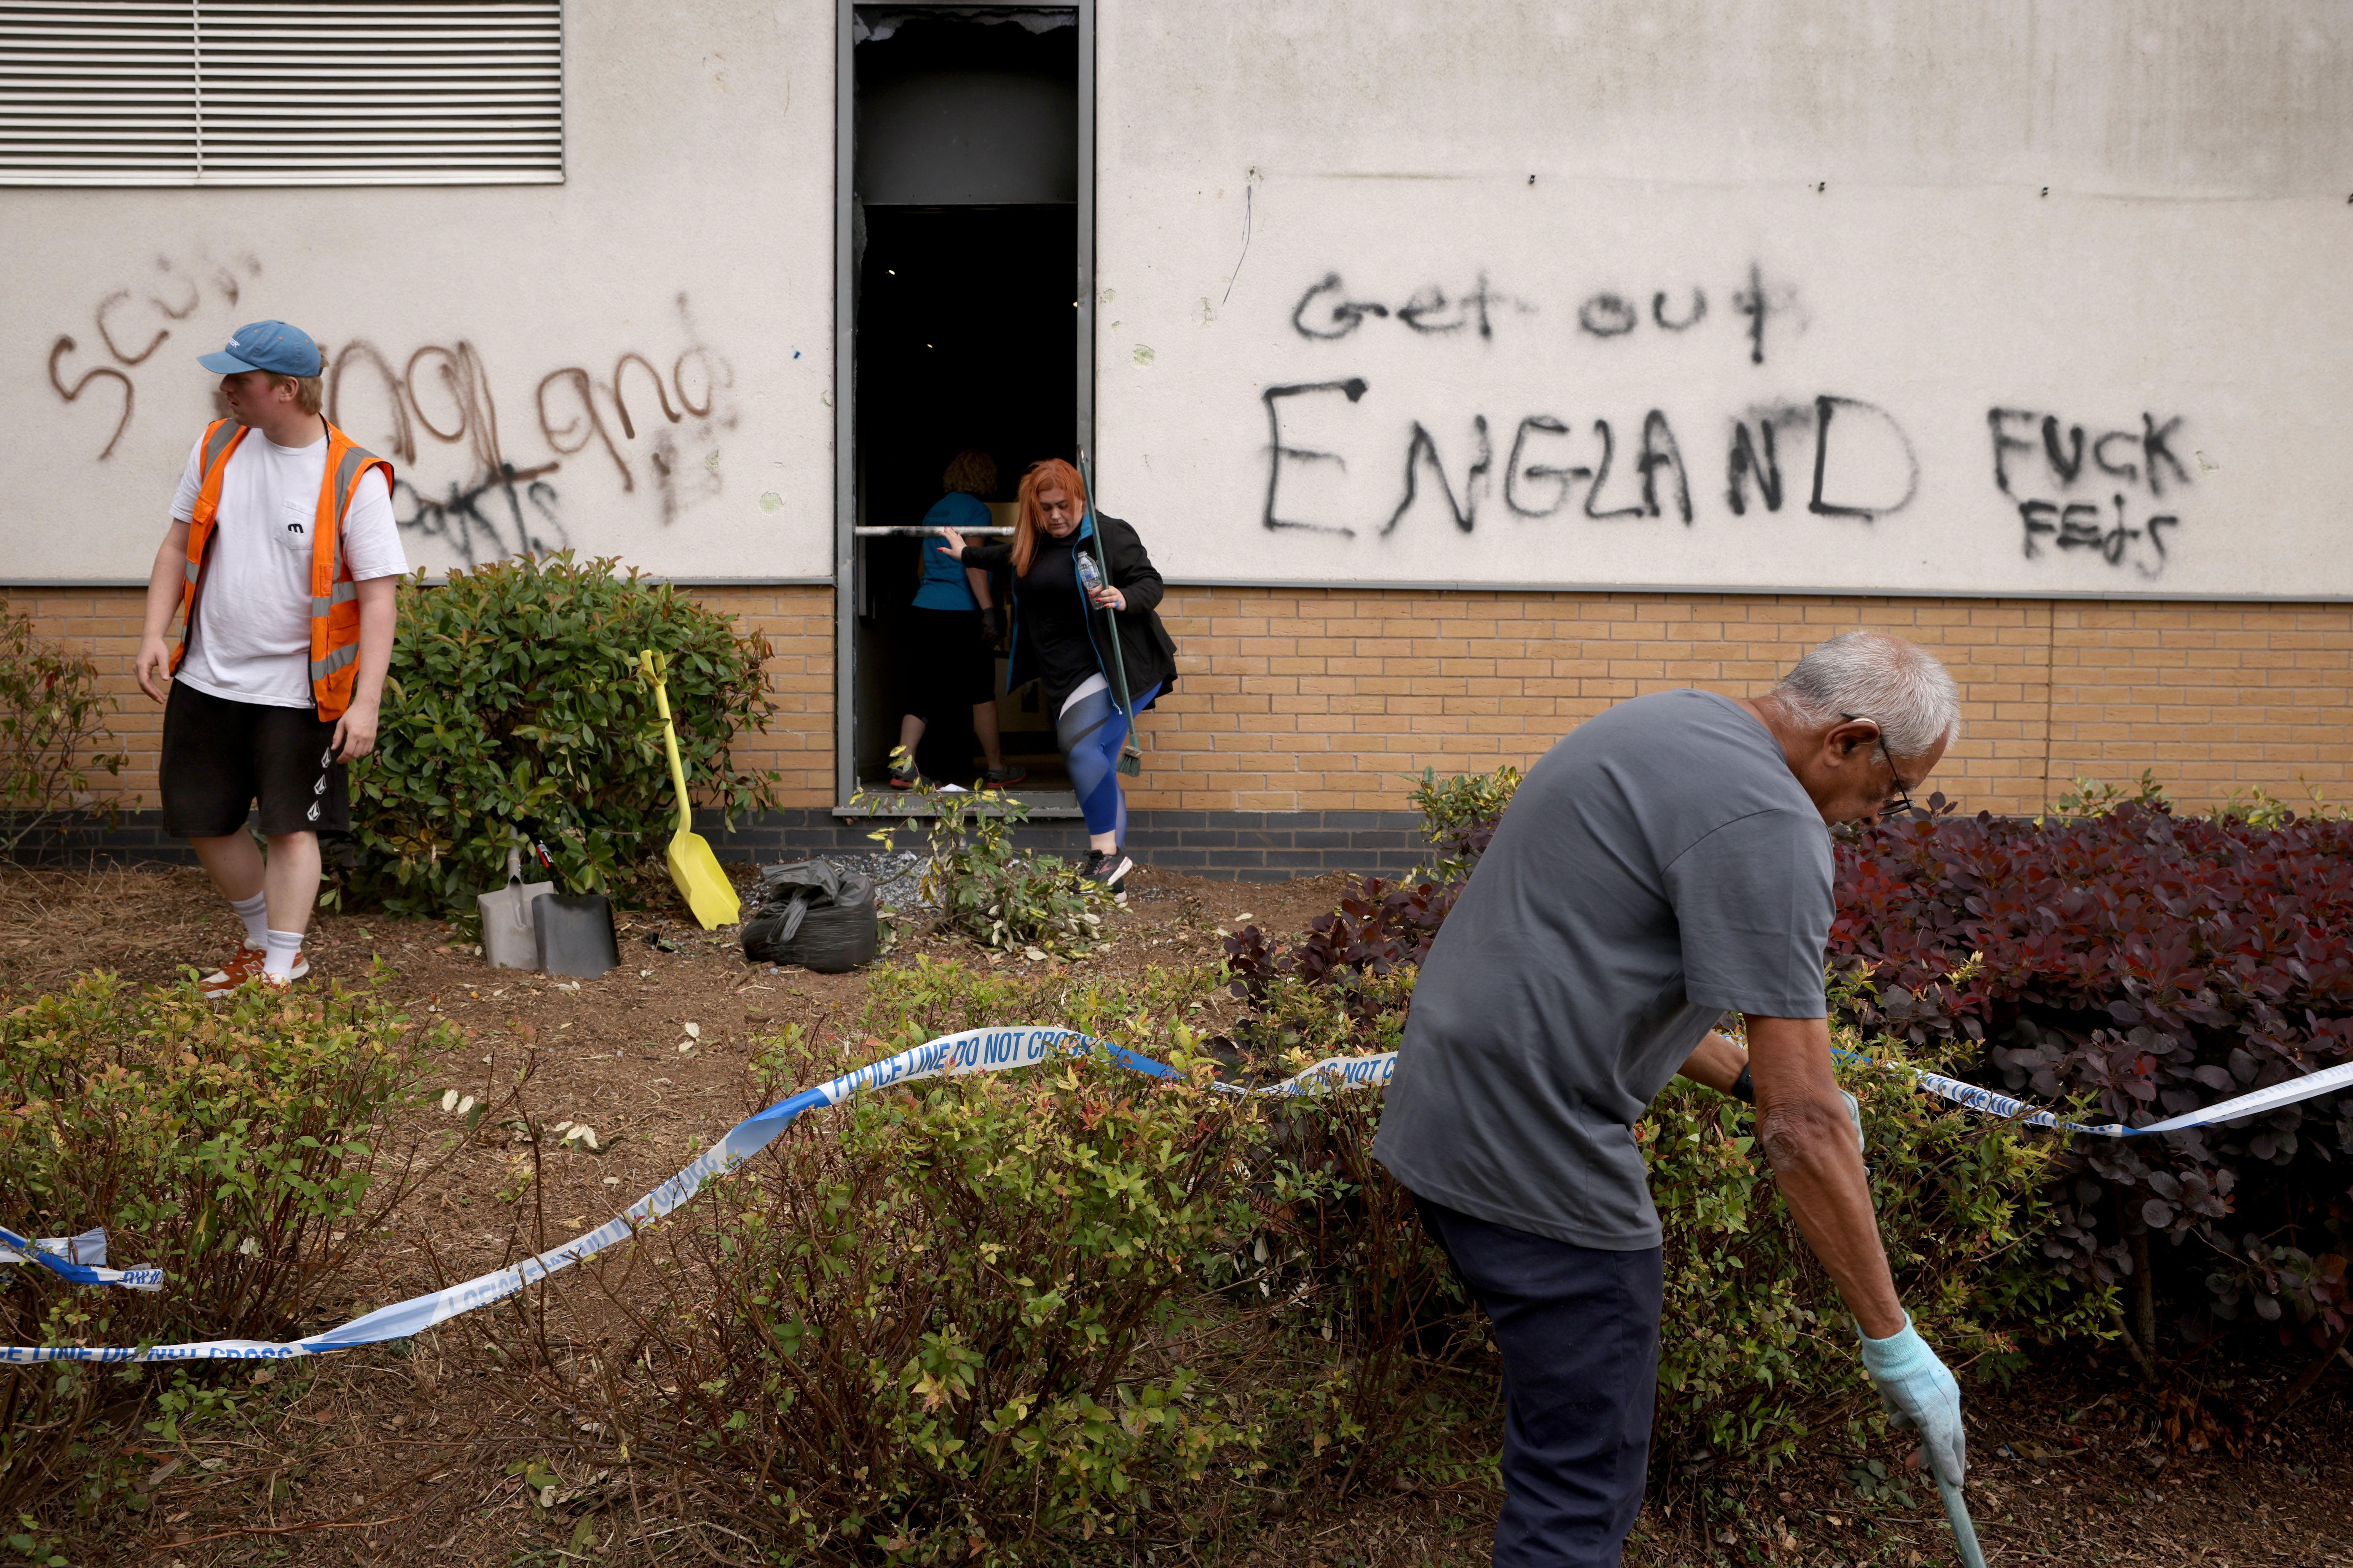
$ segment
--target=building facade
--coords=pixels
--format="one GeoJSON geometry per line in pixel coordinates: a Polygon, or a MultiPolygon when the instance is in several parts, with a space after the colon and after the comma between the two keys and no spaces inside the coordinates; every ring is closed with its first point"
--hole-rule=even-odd
{"type": "MultiPolygon", "coordinates": [[[[411,561],[437,574],[538,548],[612,556],[687,585],[770,637],[776,726],[743,757],[782,771],[790,810],[743,843],[863,843],[850,798],[879,773],[911,680],[896,634],[919,542],[906,537],[955,449],[990,449],[1008,473],[1045,455],[1082,458],[1105,510],[1135,522],[1166,577],[1181,680],[1144,722],[1134,845],[1148,862],[1246,878],[1408,862],[1407,776],[1525,762],[1609,702],[1677,684],[1752,694],[1820,637],[1862,625],[1896,629],[1941,651],[1964,686],[1968,730],[1936,782],[1966,810],[2032,811],[2084,776],[2157,775],[2183,802],[2345,788],[2353,656],[2352,447],[2334,432],[2353,397],[2353,315],[2337,261],[2353,230],[2353,132],[2332,92],[2353,65],[2353,17],[2326,3],[2227,6],[1978,0],[1926,10],[1820,0],[1682,5],[1145,4],[994,7],[723,0],[666,13],[555,0],[355,8],[294,28],[186,0],[179,6],[11,6],[0,31],[0,86],[24,131],[0,131],[0,198],[19,282],[1,302],[20,363],[0,394],[18,448],[0,468],[0,594],[100,659],[121,700],[124,805],[152,806],[158,713],[129,679],[143,584],[178,470],[212,404],[194,359],[251,318],[294,320],[327,344],[332,416],[394,464],[411,561]]],[[[1041,816],[1056,820],[1049,745],[1017,692],[1001,704],[1013,750],[1039,757],[1041,816]]]]}

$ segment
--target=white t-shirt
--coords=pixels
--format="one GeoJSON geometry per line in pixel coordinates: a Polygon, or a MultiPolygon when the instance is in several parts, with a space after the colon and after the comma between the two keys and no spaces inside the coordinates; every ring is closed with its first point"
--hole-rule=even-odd
{"type": "MultiPolygon", "coordinates": [[[[325,437],[303,448],[280,447],[257,430],[248,433],[227,461],[193,633],[176,678],[213,696],[250,704],[308,709],[315,704],[309,675],[312,542],[329,444],[325,437]]],[[[407,569],[385,479],[373,468],[363,479],[343,523],[343,557],[354,581],[405,574],[407,569]]],[[[198,437],[173,501],[173,519],[190,521],[202,485],[202,437],[198,437]]]]}

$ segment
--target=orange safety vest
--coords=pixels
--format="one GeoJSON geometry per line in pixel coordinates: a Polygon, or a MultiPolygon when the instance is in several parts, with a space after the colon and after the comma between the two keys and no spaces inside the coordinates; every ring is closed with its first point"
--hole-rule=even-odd
{"type": "MultiPolygon", "coordinates": [[[[370,468],[382,468],[389,489],[394,475],[390,463],[357,447],[344,433],[329,423],[325,470],[312,532],[311,594],[309,674],[320,719],[339,720],[349,705],[355,682],[361,616],[354,584],[343,554],[343,526],[362,479],[370,468]]],[[[233,419],[222,419],[207,427],[201,449],[202,484],[190,523],[185,570],[183,638],[171,661],[176,671],[194,634],[207,548],[213,536],[227,464],[248,430],[233,419]]]]}

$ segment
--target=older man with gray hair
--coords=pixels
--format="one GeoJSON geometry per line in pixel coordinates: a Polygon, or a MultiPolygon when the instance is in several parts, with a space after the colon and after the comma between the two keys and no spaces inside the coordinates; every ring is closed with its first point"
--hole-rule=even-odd
{"type": "Polygon", "coordinates": [[[1957,1384],[1910,1326],[1884,1258],[1853,1124],[1832,1072],[1822,968],[1834,903],[1830,825],[1903,811],[1960,730],[1957,686],[1930,653],[1888,634],[1854,631],[1816,647],[1763,697],[1744,701],[1689,689],[1639,698],[1598,715],[1552,748],[1529,773],[1421,968],[1375,1154],[1417,1198],[1424,1222],[1489,1317],[1504,1363],[1504,1506],[1493,1546],[1496,1565],[1615,1565],[1641,1503],[1654,1400],[1662,1284],[1660,1227],[1631,1125],[1676,1073],[1756,1104],[1759,1141],[1786,1203],[1857,1321],[1863,1359],[1898,1423],[1918,1428],[1936,1472],[1957,1484],[1965,1458],[1957,1384]],[[1712,1027],[1730,1011],[1745,1016],[1746,1052],[1712,1027]]]}

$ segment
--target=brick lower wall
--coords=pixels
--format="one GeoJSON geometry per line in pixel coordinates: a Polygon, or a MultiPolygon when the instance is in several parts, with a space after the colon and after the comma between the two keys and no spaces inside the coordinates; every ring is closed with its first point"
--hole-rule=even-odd
{"type": "MultiPolygon", "coordinates": [[[[1685,686],[1754,696],[1819,640],[1861,626],[1895,631],[1937,651],[1963,687],[1967,729],[1933,781],[1967,810],[2035,811],[2086,774],[2121,783],[2149,769],[2183,805],[2206,805],[2253,785],[2301,799],[2304,781],[2337,797],[2353,773],[2353,605],[1682,595],[1173,588],[1162,614],[1180,649],[1180,685],[1143,721],[1148,765],[1128,795],[1134,809],[1269,813],[1398,811],[1412,774],[1527,763],[1584,719],[1633,695],[1685,686]]],[[[778,646],[778,667],[808,682],[788,697],[806,732],[782,739],[770,763],[807,778],[807,805],[830,802],[830,590],[706,590],[711,603],[804,629],[778,646]]]]}
{"type": "MultiPolygon", "coordinates": [[[[1814,642],[1857,626],[1895,630],[1939,652],[1963,686],[1968,730],[1932,782],[1968,810],[2032,811],[2085,774],[2121,782],[2150,769],[2184,805],[2205,805],[2253,785],[2300,799],[2305,783],[2341,795],[2353,758],[2346,724],[2353,686],[2353,605],[1620,594],[1182,588],[1171,589],[1163,614],[1180,647],[1181,685],[1144,722],[1148,763],[1129,794],[1136,814],[1212,814],[1174,832],[1333,833],[1323,814],[1398,813],[1405,805],[1406,775],[1528,763],[1580,721],[1625,698],[1683,685],[1753,696],[1814,642]]],[[[785,803],[801,813],[832,805],[833,622],[829,587],[700,589],[701,595],[770,637],[774,724],[738,748],[742,762],[781,771],[785,803]]],[[[132,759],[118,785],[123,806],[153,807],[160,714],[131,680],[142,604],[139,590],[16,590],[4,595],[46,635],[94,656],[119,709],[112,727],[132,759]]]]}

